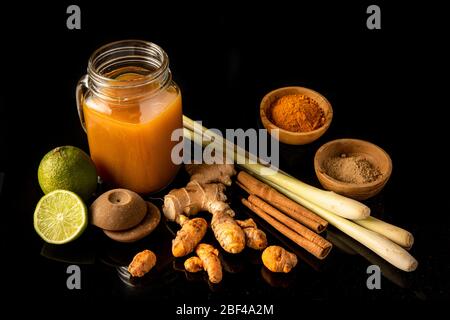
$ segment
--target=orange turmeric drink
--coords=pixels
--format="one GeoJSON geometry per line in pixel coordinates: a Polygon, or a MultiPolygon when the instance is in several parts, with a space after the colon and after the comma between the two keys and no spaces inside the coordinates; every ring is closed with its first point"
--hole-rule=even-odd
{"type": "Polygon", "coordinates": [[[172,81],[167,56],[161,48],[151,43],[133,40],[111,43],[101,48],[94,53],[89,62],[87,76],[81,80],[78,89],[79,113],[88,137],[90,153],[101,178],[111,186],[126,188],[142,194],[158,191],[171,182],[179,169],[171,160],[171,151],[176,142],[171,141],[171,135],[174,130],[182,127],[182,115],[181,96],[178,86],[172,81]]]}

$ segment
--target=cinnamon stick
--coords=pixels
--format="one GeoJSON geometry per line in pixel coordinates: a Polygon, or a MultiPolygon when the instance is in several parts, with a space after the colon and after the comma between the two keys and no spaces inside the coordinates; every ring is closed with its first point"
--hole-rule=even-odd
{"type": "Polygon", "coordinates": [[[296,232],[303,237],[319,246],[324,249],[333,246],[330,242],[325,239],[301,224],[285,215],[270,205],[254,195],[250,195],[247,200],[260,208],[265,212],[285,225],[296,232]]]}
{"type": "Polygon", "coordinates": [[[243,198],[242,203],[256,214],[267,222],[277,230],[281,233],[312,254],[318,258],[323,259],[327,256],[331,249],[331,244],[329,247],[323,248],[315,243],[310,241],[277,220],[262,210],[261,208],[247,200],[248,199],[243,198]]]}
{"type": "Polygon", "coordinates": [[[328,222],[302,206],[280,193],[276,190],[245,172],[241,170],[237,177],[237,184],[247,192],[247,193],[256,195],[287,215],[306,226],[317,233],[323,232],[328,227],[328,222]]]}
{"type": "Polygon", "coordinates": [[[236,184],[242,189],[250,195],[251,194],[253,194],[248,188],[237,180],[236,179],[236,184]]]}

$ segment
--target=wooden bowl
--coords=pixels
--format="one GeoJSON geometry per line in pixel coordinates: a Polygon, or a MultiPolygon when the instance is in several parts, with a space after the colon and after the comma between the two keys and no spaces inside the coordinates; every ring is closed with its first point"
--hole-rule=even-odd
{"type": "Polygon", "coordinates": [[[274,90],[264,96],[260,104],[260,115],[263,126],[273,135],[272,130],[277,129],[279,130],[278,140],[284,143],[294,145],[302,145],[310,143],[316,140],[326,132],[331,123],[333,115],[333,111],[330,103],[324,96],[313,90],[307,88],[296,86],[285,87],[274,90]],[[315,100],[323,111],[325,116],[325,123],[318,129],[308,132],[293,132],[280,128],[270,121],[271,108],[274,102],[281,97],[290,94],[303,94],[315,100]]]}
{"type": "Polygon", "coordinates": [[[354,199],[361,200],[365,200],[379,193],[383,188],[387,182],[392,172],[392,162],[390,156],[382,149],[376,145],[366,141],[355,139],[337,139],[329,142],[320,147],[315,154],[314,163],[315,172],[320,182],[324,188],[354,199]],[[380,170],[381,176],[376,180],[369,183],[359,184],[342,182],[333,178],[326,174],[323,165],[326,160],[332,157],[339,156],[343,154],[356,154],[363,155],[366,159],[380,170]]]}

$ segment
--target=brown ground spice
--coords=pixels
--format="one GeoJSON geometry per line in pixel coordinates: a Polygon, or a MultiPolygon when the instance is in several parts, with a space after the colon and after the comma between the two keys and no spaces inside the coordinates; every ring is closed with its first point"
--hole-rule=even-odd
{"type": "Polygon", "coordinates": [[[323,111],[315,100],[305,95],[297,94],[292,94],[281,97],[274,102],[271,108],[271,121],[280,128],[290,131],[297,132],[307,132],[315,130],[321,127],[325,122],[325,116],[323,111]]]}
{"type": "Polygon", "coordinates": [[[343,182],[360,184],[373,182],[378,179],[381,175],[380,171],[362,155],[349,155],[343,154],[340,156],[327,159],[324,163],[324,169],[328,175],[335,179],[343,182]]]}

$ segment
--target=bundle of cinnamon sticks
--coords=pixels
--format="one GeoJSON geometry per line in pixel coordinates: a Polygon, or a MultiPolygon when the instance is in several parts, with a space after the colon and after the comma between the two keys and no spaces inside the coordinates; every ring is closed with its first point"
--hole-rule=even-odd
{"type": "Polygon", "coordinates": [[[328,227],[328,222],[310,211],[244,171],[241,171],[237,177],[237,184],[249,194],[248,199],[243,198],[242,203],[260,217],[285,236],[318,258],[323,259],[328,255],[333,245],[318,234],[324,231],[328,227]]]}

